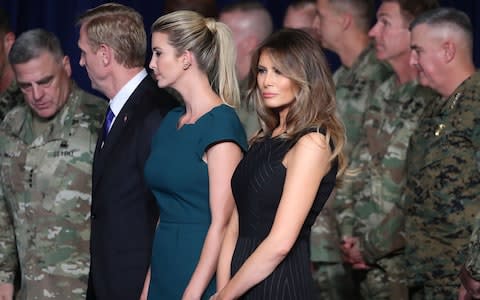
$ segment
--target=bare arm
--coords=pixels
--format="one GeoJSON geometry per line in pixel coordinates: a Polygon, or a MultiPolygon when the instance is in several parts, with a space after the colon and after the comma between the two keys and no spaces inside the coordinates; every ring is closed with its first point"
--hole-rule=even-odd
{"type": "Polygon", "coordinates": [[[224,142],[215,145],[208,149],[206,156],[208,165],[210,202],[210,207],[212,220],[204,242],[199,261],[185,291],[182,299],[200,299],[204,291],[216,270],[221,246],[224,236],[234,205],[230,182],[233,173],[242,156],[241,150],[235,143],[229,142],[224,142]]]}
{"type": "Polygon", "coordinates": [[[302,137],[286,156],[283,162],[287,168],[286,178],[281,199],[271,231],[266,238],[251,255],[225,287],[216,297],[220,299],[235,299],[242,295],[252,287],[260,282],[270,275],[286,256],[297,239],[300,231],[311,208],[322,179],[330,167],[329,159],[331,152],[324,136],[318,133],[311,133],[302,137]]]}
{"type": "Polygon", "coordinates": [[[217,272],[217,291],[221,290],[228,282],[230,280],[231,272],[231,261],[238,237],[238,230],[239,225],[238,220],[238,213],[235,206],[223,241],[218,263],[217,272]]]}

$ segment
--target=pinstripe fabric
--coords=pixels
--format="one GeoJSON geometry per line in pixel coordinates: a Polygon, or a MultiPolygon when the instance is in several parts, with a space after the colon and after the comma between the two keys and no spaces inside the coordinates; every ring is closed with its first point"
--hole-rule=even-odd
{"type": "MultiPolygon", "coordinates": [[[[232,178],[232,187],[239,215],[239,237],[232,260],[232,274],[236,273],[244,262],[253,252],[267,235],[271,229],[280,200],[285,179],[286,170],[282,163],[282,159],[298,138],[289,141],[278,138],[266,138],[253,145],[237,168],[232,178]]],[[[313,299],[313,284],[309,260],[309,243],[310,229],[320,211],[334,187],[337,167],[335,162],[333,166],[324,178],[321,184],[315,200],[297,240],[290,252],[284,260],[267,278],[248,291],[241,299],[276,300],[313,299]]]]}

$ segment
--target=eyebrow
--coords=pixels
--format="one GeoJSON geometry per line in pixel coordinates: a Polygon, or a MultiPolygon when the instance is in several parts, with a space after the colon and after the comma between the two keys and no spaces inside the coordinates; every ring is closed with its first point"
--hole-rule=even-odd
{"type": "Polygon", "coordinates": [[[388,13],[384,12],[379,12],[381,13],[377,14],[377,19],[383,17],[389,17],[390,15],[388,13]]]}
{"type": "MultiPolygon", "coordinates": [[[[51,75],[44,77],[34,82],[38,85],[49,83],[55,76],[56,75],[51,75]]],[[[25,82],[17,81],[18,85],[22,87],[27,87],[32,85],[31,82],[25,82]]]]}

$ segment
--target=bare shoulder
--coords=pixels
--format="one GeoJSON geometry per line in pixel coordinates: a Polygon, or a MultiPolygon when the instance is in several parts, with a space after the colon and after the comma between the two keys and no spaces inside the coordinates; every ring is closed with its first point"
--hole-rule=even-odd
{"type": "Polygon", "coordinates": [[[316,162],[324,160],[328,160],[332,153],[325,135],[321,133],[317,132],[311,132],[306,134],[301,137],[287,154],[284,160],[284,164],[287,168],[289,164],[294,163],[296,164],[307,164],[316,162]]]}
{"type": "Polygon", "coordinates": [[[329,150],[327,139],[325,135],[319,132],[311,132],[302,136],[297,142],[294,147],[295,148],[302,148],[307,147],[307,148],[311,147],[313,149],[319,149],[317,148],[329,150]]]}

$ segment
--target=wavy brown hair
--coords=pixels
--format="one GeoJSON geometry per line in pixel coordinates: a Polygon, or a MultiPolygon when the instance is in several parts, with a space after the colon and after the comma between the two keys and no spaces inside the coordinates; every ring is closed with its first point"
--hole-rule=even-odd
{"type": "Polygon", "coordinates": [[[345,143],[345,130],[343,124],[337,116],[336,112],[335,91],[331,73],[321,47],[309,34],[297,29],[283,29],[274,33],[259,45],[252,58],[252,65],[249,77],[249,86],[247,98],[256,108],[261,128],[251,141],[253,142],[271,134],[275,128],[279,126],[279,117],[278,113],[264,105],[263,99],[257,83],[258,64],[260,55],[266,52],[270,57],[274,65],[283,75],[291,80],[296,86],[298,91],[295,98],[289,109],[286,119],[286,132],[280,136],[286,139],[294,139],[302,132],[311,128],[324,128],[326,132],[327,142],[333,141],[334,149],[330,160],[338,159],[339,167],[337,177],[343,174],[346,164],[342,151],[345,143]]]}

